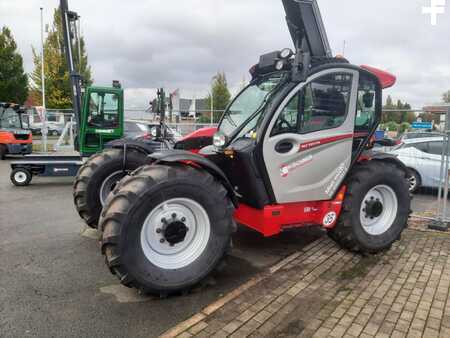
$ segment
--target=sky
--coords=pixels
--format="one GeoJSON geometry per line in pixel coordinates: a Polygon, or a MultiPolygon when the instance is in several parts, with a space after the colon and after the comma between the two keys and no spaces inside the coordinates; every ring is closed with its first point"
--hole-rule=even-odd
{"type": "MultiPolygon", "coordinates": [[[[113,79],[120,80],[126,90],[126,107],[131,108],[146,108],[148,103],[155,95],[155,88],[164,87],[168,91],[179,89],[184,97],[194,96],[198,98],[206,96],[213,76],[219,71],[225,72],[234,95],[244,80],[249,80],[248,69],[259,60],[259,55],[286,47],[293,47],[284,17],[284,11],[281,0],[200,0],[69,0],[69,7],[81,15],[81,24],[95,83],[109,85],[113,79]]],[[[440,101],[443,92],[450,89],[450,0],[446,0],[445,13],[437,16],[437,26],[431,25],[430,15],[422,15],[422,7],[429,7],[431,0],[318,0],[327,32],[334,54],[342,54],[345,40],[345,57],[357,65],[367,64],[389,71],[398,77],[397,85],[385,92],[394,98],[409,102],[415,108],[440,101]]],[[[0,26],[6,25],[11,28],[23,56],[26,71],[31,72],[33,68],[31,46],[40,47],[40,7],[44,7],[44,22],[52,24],[53,10],[58,4],[59,0],[0,0],[0,26]]]]}

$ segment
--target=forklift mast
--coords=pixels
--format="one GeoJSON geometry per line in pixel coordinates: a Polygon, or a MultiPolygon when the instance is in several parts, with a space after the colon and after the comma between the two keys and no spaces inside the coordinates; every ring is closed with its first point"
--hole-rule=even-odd
{"type": "Polygon", "coordinates": [[[77,124],[75,134],[78,134],[78,131],[81,125],[81,109],[82,105],[81,100],[81,88],[82,76],[75,70],[74,62],[72,44],[72,39],[74,36],[72,26],[80,18],[76,12],[69,11],[67,0],[60,0],[60,7],[64,39],[64,49],[70,77],[73,111],[77,124]]]}

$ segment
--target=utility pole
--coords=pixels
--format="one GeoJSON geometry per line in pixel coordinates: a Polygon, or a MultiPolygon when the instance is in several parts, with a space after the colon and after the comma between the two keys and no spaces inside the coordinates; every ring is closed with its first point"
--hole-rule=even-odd
{"type": "Polygon", "coordinates": [[[43,7],[40,7],[41,30],[41,79],[42,101],[42,105],[43,109],[42,114],[42,128],[41,132],[43,137],[42,139],[43,143],[43,151],[47,153],[47,116],[46,107],[45,84],[45,70],[44,63],[45,59],[44,52],[44,32],[43,11],[43,7]]]}
{"type": "Polygon", "coordinates": [[[211,125],[215,124],[214,123],[214,101],[213,90],[211,90],[211,125]]]}

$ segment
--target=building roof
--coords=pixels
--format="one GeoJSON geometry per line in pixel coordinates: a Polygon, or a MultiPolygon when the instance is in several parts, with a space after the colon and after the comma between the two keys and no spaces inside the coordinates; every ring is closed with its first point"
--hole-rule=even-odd
{"type": "Polygon", "coordinates": [[[437,104],[423,107],[423,111],[425,112],[437,114],[443,114],[447,113],[450,107],[450,104],[439,103],[441,104],[437,104]]]}

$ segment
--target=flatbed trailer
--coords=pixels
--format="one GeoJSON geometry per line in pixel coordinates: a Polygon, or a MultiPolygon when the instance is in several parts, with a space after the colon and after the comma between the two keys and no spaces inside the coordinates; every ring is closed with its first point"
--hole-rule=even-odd
{"type": "Polygon", "coordinates": [[[33,176],[50,177],[75,177],[79,169],[83,164],[85,159],[79,155],[56,154],[56,155],[40,154],[25,156],[22,160],[12,161],[11,166],[12,171],[10,177],[13,184],[17,186],[25,186],[29,185],[33,177],[33,176]]]}

